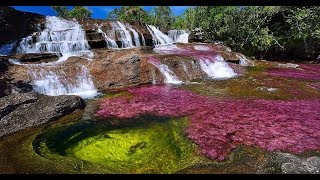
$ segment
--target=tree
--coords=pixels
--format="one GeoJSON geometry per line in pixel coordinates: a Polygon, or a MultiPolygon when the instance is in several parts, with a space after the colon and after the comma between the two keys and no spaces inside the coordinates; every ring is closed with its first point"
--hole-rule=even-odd
{"type": "Polygon", "coordinates": [[[195,28],[195,9],[193,8],[187,8],[185,12],[182,15],[175,17],[175,20],[172,27],[176,29],[186,29],[191,30],[195,28]]]}
{"type": "Polygon", "coordinates": [[[107,19],[110,20],[129,21],[136,21],[144,23],[149,23],[149,16],[147,12],[140,6],[122,6],[118,9],[116,8],[108,14],[107,19]]]}
{"type": "Polygon", "coordinates": [[[156,6],[156,7],[152,9],[151,14],[151,19],[150,23],[160,28],[165,30],[169,30],[172,26],[174,22],[174,18],[173,17],[172,12],[169,6],[156,6]]]}
{"type": "Polygon", "coordinates": [[[75,7],[70,11],[69,10],[68,17],[71,18],[82,19],[86,19],[91,18],[92,14],[92,12],[88,10],[89,9],[83,6],[77,6],[75,7]]]}
{"type": "Polygon", "coordinates": [[[57,14],[58,17],[64,18],[68,18],[68,16],[69,10],[64,6],[52,6],[52,7],[57,14]]]}
{"type": "Polygon", "coordinates": [[[92,14],[92,12],[88,10],[89,9],[83,6],[75,6],[72,10],[68,10],[65,6],[52,6],[53,9],[57,12],[57,16],[63,18],[69,18],[84,19],[91,18],[92,14]]]}

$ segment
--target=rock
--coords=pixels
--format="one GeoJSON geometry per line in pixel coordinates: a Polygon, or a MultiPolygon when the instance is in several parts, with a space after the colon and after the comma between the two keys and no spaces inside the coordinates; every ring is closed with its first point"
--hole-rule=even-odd
{"type": "Polygon", "coordinates": [[[108,51],[101,49],[97,49],[93,52],[95,53],[95,58],[88,66],[92,80],[97,88],[102,91],[111,89],[115,89],[124,88],[136,85],[149,83],[150,79],[150,75],[149,70],[150,65],[147,61],[147,59],[142,57],[140,49],[129,49],[118,51],[108,51]]]}
{"type": "Polygon", "coordinates": [[[97,32],[97,31],[92,30],[88,30],[86,31],[86,35],[88,42],[89,46],[94,49],[95,48],[102,48],[107,47],[107,44],[102,34],[102,33],[97,32]]]}
{"type": "Polygon", "coordinates": [[[41,25],[45,20],[45,16],[39,14],[27,12],[18,11],[11,7],[7,7],[3,6],[1,7],[0,8],[0,46],[9,43],[27,36],[40,29],[41,29],[41,25]]]}
{"type": "Polygon", "coordinates": [[[11,88],[7,80],[3,79],[0,79],[0,88],[1,86],[0,91],[0,97],[6,96],[10,94],[11,92],[11,88]]]}
{"type": "Polygon", "coordinates": [[[26,54],[19,54],[9,55],[8,54],[7,59],[15,59],[21,61],[23,63],[43,63],[55,61],[59,58],[58,54],[54,53],[28,53],[26,54]]]}
{"type": "Polygon", "coordinates": [[[53,121],[59,118],[71,113],[76,110],[85,108],[85,103],[80,97],[76,96],[48,96],[39,94],[32,92],[27,93],[18,94],[16,95],[12,94],[6,97],[0,98],[0,137],[5,135],[19,131],[26,128],[31,127],[38,126],[47,122],[53,121]]]}
{"type": "Polygon", "coordinates": [[[194,28],[196,29],[192,30],[190,34],[189,33],[188,42],[192,43],[190,42],[205,42],[204,33],[201,28],[194,28]]]}
{"type": "Polygon", "coordinates": [[[280,166],[281,168],[282,173],[291,174],[320,174],[320,158],[319,156],[305,157],[300,157],[293,155],[289,153],[275,152],[273,158],[272,157],[273,165],[274,166],[280,166]]]}
{"type": "Polygon", "coordinates": [[[5,97],[0,99],[0,119],[1,119],[5,116],[11,112],[19,106],[23,104],[31,103],[37,100],[38,98],[36,94],[34,93],[24,93],[26,94],[16,95],[7,96],[5,97]]]}
{"type": "Polygon", "coordinates": [[[11,92],[11,87],[8,81],[8,75],[6,74],[8,70],[9,63],[5,61],[1,61],[0,59],[0,97],[2,97],[10,94],[11,92]]]}
{"type": "Polygon", "coordinates": [[[4,74],[8,69],[9,63],[5,61],[1,61],[5,58],[1,58],[0,61],[0,75],[3,76],[4,74]]]}

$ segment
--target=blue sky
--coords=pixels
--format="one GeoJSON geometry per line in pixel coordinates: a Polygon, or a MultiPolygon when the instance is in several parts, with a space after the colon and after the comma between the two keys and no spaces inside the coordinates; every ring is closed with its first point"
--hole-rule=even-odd
{"type": "MultiPolygon", "coordinates": [[[[49,6],[11,6],[18,10],[37,13],[45,15],[56,15],[55,11],[49,6]]],[[[108,16],[106,15],[115,8],[119,8],[121,6],[87,6],[89,10],[91,10],[92,13],[93,11],[92,18],[99,19],[104,19],[108,16]]],[[[170,6],[170,7],[172,11],[175,16],[182,14],[188,7],[192,7],[190,6],[170,6]]],[[[143,6],[144,10],[148,11],[148,12],[155,6],[143,6]]],[[[66,6],[70,9],[72,9],[72,6],[66,6]]]]}

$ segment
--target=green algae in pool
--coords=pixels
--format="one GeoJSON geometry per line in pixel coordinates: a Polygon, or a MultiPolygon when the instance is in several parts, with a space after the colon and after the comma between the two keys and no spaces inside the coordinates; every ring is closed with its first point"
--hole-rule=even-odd
{"type": "Polygon", "coordinates": [[[36,138],[33,144],[36,152],[43,157],[54,159],[57,155],[71,157],[87,161],[92,163],[101,165],[115,173],[173,173],[196,163],[204,162],[209,160],[197,154],[196,146],[185,137],[184,130],[188,122],[187,118],[174,119],[154,117],[148,117],[147,124],[144,116],[143,123],[137,123],[134,125],[122,127],[112,127],[104,125],[100,123],[87,122],[83,122],[76,124],[58,128],[49,129],[44,133],[36,138]]]}

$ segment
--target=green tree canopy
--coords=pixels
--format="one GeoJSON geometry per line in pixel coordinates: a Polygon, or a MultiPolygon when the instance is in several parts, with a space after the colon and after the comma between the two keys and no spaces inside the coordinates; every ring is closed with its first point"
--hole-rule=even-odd
{"type": "Polygon", "coordinates": [[[149,23],[149,14],[140,6],[122,6],[118,9],[119,8],[116,8],[108,14],[107,19],[110,20],[130,21],[138,21],[144,23],[149,23]]]}
{"type": "Polygon", "coordinates": [[[174,22],[174,18],[171,10],[169,6],[157,6],[153,8],[151,12],[151,18],[150,22],[151,24],[156,26],[160,28],[165,30],[169,30],[172,26],[174,22]]]}
{"type": "Polygon", "coordinates": [[[71,18],[82,19],[86,19],[91,18],[92,14],[92,12],[87,8],[83,6],[75,6],[72,10],[68,10],[65,6],[52,6],[53,9],[57,12],[57,16],[63,18],[71,18]]]}

